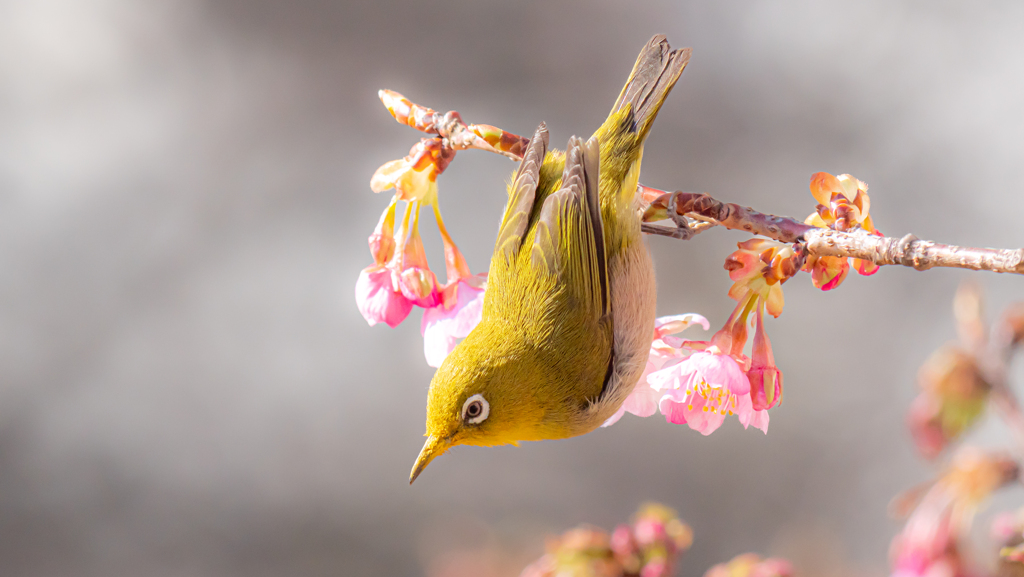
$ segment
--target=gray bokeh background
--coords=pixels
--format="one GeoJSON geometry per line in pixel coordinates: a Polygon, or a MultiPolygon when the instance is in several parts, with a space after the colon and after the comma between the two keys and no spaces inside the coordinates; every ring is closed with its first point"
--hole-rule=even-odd
{"type": "MultiPolygon", "coordinates": [[[[387,200],[368,190],[376,166],[403,155],[419,136],[391,120],[375,95],[379,87],[393,88],[423,104],[528,135],[544,119],[557,143],[600,124],[644,42],[657,31],[695,54],[648,140],[642,180],[653,186],[701,191],[767,211],[803,217],[814,208],[806,183],[814,171],[851,172],[871,185],[874,220],[882,231],[970,245],[1022,246],[1020,171],[1024,150],[1024,7],[1016,2],[392,2],[133,0],[0,0],[0,573],[11,576],[402,575],[506,574],[541,552],[543,534],[586,522],[611,527],[649,498],[675,506],[697,533],[679,575],[700,575],[709,565],[745,551],[791,555],[806,575],[882,575],[895,523],[884,514],[888,498],[932,473],[914,454],[902,421],[917,366],[931,350],[954,336],[949,303],[959,281],[982,279],[995,309],[1024,294],[1022,279],[977,273],[885,269],[869,280],[852,275],[835,293],[816,292],[805,275],[786,285],[786,312],[768,326],[786,382],[786,402],[772,411],[769,435],[729,422],[709,438],[657,418],[632,419],[577,439],[492,449],[461,448],[435,462],[411,489],[406,476],[420,446],[430,369],[422,360],[418,313],[396,330],[365,326],[353,300],[358,271],[371,262],[365,242],[387,200]]],[[[688,243],[652,238],[659,276],[659,313],[701,312],[719,327],[731,309],[722,261],[742,235],[714,230],[688,243]]],[[[486,268],[510,161],[473,150],[459,156],[441,180],[441,208],[475,271],[486,268]]],[[[437,270],[442,270],[436,230],[423,228],[437,270]]],[[[1002,429],[991,424],[974,438],[998,446],[1002,429]]]]}

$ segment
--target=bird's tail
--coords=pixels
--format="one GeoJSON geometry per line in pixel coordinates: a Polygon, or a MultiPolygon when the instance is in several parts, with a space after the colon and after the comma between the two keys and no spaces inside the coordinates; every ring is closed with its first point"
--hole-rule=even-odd
{"type": "Polygon", "coordinates": [[[612,109],[610,117],[619,116],[628,106],[630,114],[628,130],[637,133],[637,139],[642,142],[667,95],[676,83],[689,60],[691,53],[691,48],[672,50],[664,35],[655,35],[645,46],[639,55],[627,82],[612,109]]]}
{"type": "Polygon", "coordinates": [[[627,82],[615,103],[609,116],[595,135],[601,142],[601,186],[603,202],[619,206],[630,206],[635,194],[644,141],[659,110],[669,92],[678,80],[690,57],[691,49],[687,48],[672,50],[664,35],[655,35],[645,46],[639,55],[627,82]]]}

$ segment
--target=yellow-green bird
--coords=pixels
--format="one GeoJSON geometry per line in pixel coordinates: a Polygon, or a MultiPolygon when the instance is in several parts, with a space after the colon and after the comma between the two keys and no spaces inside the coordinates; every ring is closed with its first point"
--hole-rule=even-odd
{"type": "Polygon", "coordinates": [[[427,409],[426,442],[412,470],[411,483],[436,456],[459,444],[485,446],[570,437],[593,431],[615,413],[632,390],[645,368],[653,335],[656,295],[653,265],[641,232],[640,208],[636,194],[644,142],[656,114],[690,58],[690,49],[672,50],[663,35],[653,37],[643,49],[608,118],[587,142],[571,137],[566,151],[548,150],[548,132],[543,124],[538,128],[508,188],[509,196],[491,260],[481,322],[448,356],[431,381],[427,409]]]}

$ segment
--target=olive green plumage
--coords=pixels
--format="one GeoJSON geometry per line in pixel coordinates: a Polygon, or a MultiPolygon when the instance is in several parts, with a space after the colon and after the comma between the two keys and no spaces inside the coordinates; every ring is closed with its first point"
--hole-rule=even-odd
{"type": "Polygon", "coordinates": [[[455,444],[492,445],[575,436],[593,430],[617,410],[642,373],[653,331],[654,299],[653,269],[641,235],[636,191],[644,140],[661,105],[689,59],[690,49],[672,51],[663,36],[655,36],[644,48],[608,118],[587,142],[573,136],[564,152],[548,149],[548,132],[543,124],[538,128],[509,187],[509,198],[500,226],[491,263],[481,322],[441,365],[430,386],[427,411],[427,441],[412,472],[412,480],[436,456],[455,444]]]}

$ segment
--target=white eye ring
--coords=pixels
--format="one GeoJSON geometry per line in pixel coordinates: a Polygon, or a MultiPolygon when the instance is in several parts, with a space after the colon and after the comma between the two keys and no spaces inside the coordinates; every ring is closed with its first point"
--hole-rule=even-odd
{"type": "Polygon", "coordinates": [[[475,425],[480,423],[487,419],[489,415],[489,404],[485,398],[480,394],[475,394],[466,400],[462,408],[462,418],[466,423],[475,425]]]}

